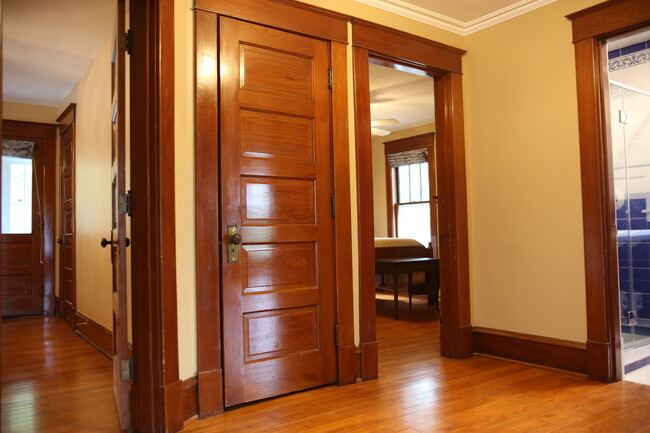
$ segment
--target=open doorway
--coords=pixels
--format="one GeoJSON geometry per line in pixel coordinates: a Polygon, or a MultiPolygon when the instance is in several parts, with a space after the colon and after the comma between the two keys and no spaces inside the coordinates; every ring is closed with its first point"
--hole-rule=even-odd
{"type": "Polygon", "coordinates": [[[650,26],[642,29],[607,40],[610,123],[611,167],[613,175],[618,251],[618,271],[619,279],[623,377],[627,380],[650,384],[650,59],[650,26]]]}
{"type": "MultiPolygon", "coordinates": [[[[434,80],[428,71],[370,57],[369,69],[373,180],[375,270],[377,329],[380,347],[391,342],[390,333],[396,332],[421,347],[439,338],[438,315],[439,269],[438,257],[437,194],[435,160],[435,123],[434,80]],[[417,337],[417,331],[424,325],[429,331],[417,337]]],[[[437,350],[430,355],[439,355],[437,350]]]]}

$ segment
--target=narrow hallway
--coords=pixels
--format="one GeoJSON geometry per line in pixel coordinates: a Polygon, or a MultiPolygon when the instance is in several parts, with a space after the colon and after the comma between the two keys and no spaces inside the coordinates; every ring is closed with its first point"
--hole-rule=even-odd
{"type": "Polygon", "coordinates": [[[74,333],[63,319],[56,317],[46,318],[38,316],[2,320],[2,420],[1,431],[8,433],[61,433],[65,432],[92,433],[111,433],[120,432],[113,395],[111,362],[74,333]]]}

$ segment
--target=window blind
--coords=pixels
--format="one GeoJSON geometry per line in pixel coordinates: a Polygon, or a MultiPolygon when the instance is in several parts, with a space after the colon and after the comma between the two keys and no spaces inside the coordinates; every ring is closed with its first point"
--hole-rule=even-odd
{"type": "Polygon", "coordinates": [[[15,140],[9,140],[3,139],[2,144],[2,156],[9,156],[21,158],[32,159],[34,154],[34,142],[30,142],[15,140]]]}
{"type": "Polygon", "coordinates": [[[426,163],[428,160],[428,152],[426,148],[419,148],[410,150],[386,154],[388,164],[393,168],[403,166],[422,163],[426,163]]]}

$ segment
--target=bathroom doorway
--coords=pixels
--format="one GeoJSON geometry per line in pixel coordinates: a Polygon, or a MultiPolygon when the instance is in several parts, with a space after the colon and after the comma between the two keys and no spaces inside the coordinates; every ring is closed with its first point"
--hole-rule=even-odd
{"type": "Polygon", "coordinates": [[[610,123],[611,160],[614,183],[618,256],[621,331],[623,355],[623,374],[625,379],[650,383],[650,27],[607,40],[610,123]]]}

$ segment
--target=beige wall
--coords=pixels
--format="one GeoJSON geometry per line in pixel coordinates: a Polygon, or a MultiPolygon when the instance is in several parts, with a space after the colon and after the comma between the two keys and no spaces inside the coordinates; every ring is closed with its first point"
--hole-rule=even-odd
{"type": "Polygon", "coordinates": [[[464,64],[465,126],[469,200],[472,325],[585,342],[586,338],[586,316],[580,178],[574,53],[571,41],[571,24],[564,16],[598,2],[590,0],[560,0],[537,10],[466,37],[464,64]]]}
{"type": "Polygon", "coordinates": [[[192,0],[176,0],[175,5],[175,100],[175,141],[176,233],[177,289],[178,330],[179,334],[179,369],[181,380],[195,375],[197,370],[196,305],[195,226],[194,157],[194,90],[193,21],[192,0]]]}
{"type": "Polygon", "coordinates": [[[79,81],[58,107],[59,114],[71,103],[76,103],[76,152],[75,157],[76,179],[76,268],[77,310],[109,329],[112,329],[112,306],[111,294],[112,268],[109,248],[103,249],[99,243],[102,237],[110,237],[111,225],[111,70],[112,37],[106,41],[99,54],[79,81]]]}
{"type": "Polygon", "coordinates": [[[57,106],[47,106],[13,102],[3,101],[2,106],[2,115],[4,119],[35,122],[46,123],[55,123],[59,113],[57,106]]]}
{"type": "MultiPolygon", "coordinates": [[[[599,2],[595,0],[559,0],[540,9],[465,37],[431,27],[358,3],[345,0],[306,0],[310,4],[355,16],[468,50],[464,60],[464,91],[468,189],[472,321],[474,325],[578,341],[586,340],[586,320],[575,75],[570,22],[563,16],[599,2]]],[[[194,234],[193,92],[193,40],[191,0],[176,1],[176,177],[179,343],[181,379],[196,373],[196,336],[194,234]]],[[[376,172],[376,193],[385,191],[382,156],[381,173],[376,172]]],[[[355,210],[354,151],[351,147],[353,204],[355,210]]],[[[350,97],[350,112],[353,116],[353,101],[350,97]]],[[[386,223],[376,220],[377,227],[386,223]]]]}
{"type": "Polygon", "coordinates": [[[435,124],[431,123],[426,125],[395,131],[389,135],[384,137],[376,136],[372,137],[373,190],[374,220],[374,232],[376,237],[388,237],[387,211],[385,155],[384,150],[384,142],[401,139],[436,131],[435,130],[435,124]]]}

